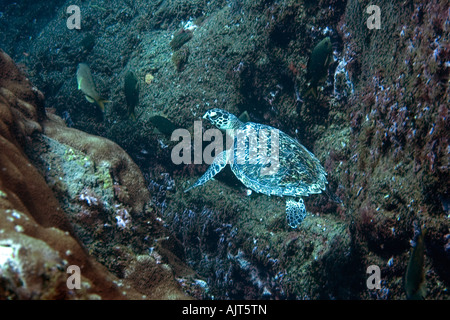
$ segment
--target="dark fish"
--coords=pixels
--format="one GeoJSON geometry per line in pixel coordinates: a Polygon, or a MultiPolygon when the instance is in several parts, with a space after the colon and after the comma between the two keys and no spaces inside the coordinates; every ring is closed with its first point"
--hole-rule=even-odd
{"type": "Polygon", "coordinates": [[[424,253],[425,249],[424,240],[424,236],[425,230],[419,230],[419,232],[416,236],[415,242],[415,246],[413,247],[407,267],[405,277],[405,288],[406,296],[408,300],[424,300],[426,292],[426,287],[424,269],[424,253]]]}
{"type": "Polygon", "coordinates": [[[169,119],[163,116],[157,115],[156,115],[149,118],[149,121],[155,126],[158,131],[162,133],[167,135],[171,135],[173,131],[178,128],[169,120],[169,119]]]}
{"type": "Polygon", "coordinates": [[[73,127],[74,125],[74,124],[68,111],[63,111],[62,116],[62,118],[65,122],[68,127],[73,127]]]}
{"type": "Polygon", "coordinates": [[[309,84],[305,94],[306,95],[312,94],[317,98],[317,86],[327,78],[328,72],[328,68],[332,61],[332,47],[330,38],[326,37],[315,46],[312,52],[307,65],[307,71],[306,80],[309,84]]]}
{"type": "Polygon", "coordinates": [[[139,103],[139,84],[138,80],[132,71],[128,71],[125,76],[124,88],[126,101],[127,105],[128,117],[134,119],[132,120],[136,120],[135,112],[135,108],[139,103]]]}

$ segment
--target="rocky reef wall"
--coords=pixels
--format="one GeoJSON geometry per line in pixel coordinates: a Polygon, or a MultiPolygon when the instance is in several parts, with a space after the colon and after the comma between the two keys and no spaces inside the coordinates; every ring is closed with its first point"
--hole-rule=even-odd
{"type": "MultiPolygon", "coordinates": [[[[0,295],[2,299],[163,299],[187,298],[174,278],[170,265],[158,266],[165,255],[159,255],[159,262],[149,255],[139,255],[132,250],[128,250],[127,275],[118,275],[97,261],[102,260],[89,249],[93,231],[85,232],[89,222],[102,220],[94,215],[109,214],[113,216],[104,217],[105,222],[114,223],[119,230],[129,229],[133,215],[138,218],[144,216],[145,206],[149,196],[139,169],[120,147],[106,139],[92,136],[66,127],[60,117],[47,118],[44,107],[44,96],[25,76],[5,52],[0,51],[0,193],[0,249],[1,253],[0,284],[0,295]],[[104,167],[105,170],[65,171],[57,165],[78,161],[81,167],[104,167]],[[80,273],[80,287],[74,288],[68,285],[70,266],[78,266],[80,273]],[[69,189],[76,174],[84,174],[83,186],[78,186],[83,193],[76,194],[69,189]],[[97,199],[93,189],[87,192],[89,178],[95,177],[92,185],[101,185],[102,194],[97,199]],[[103,197],[107,198],[110,194],[108,208],[103,207],[103,197]],[[115,196],[120,205],[113,206],[115,196]],[[65,150],[61,155],[54,150],[65,150]],[[43,169],[43,162],[48,166],[43,169]],[[46,153],[50,149],[55,152],[46,153]]],[[[119,254],[118,241],[124,242],[122,237],[108,246],[115,245],[113,261],[119,254]]]]}
{"type": "Polygon", "coordinates": [[[1,293],[2,298],[31,299],[91,298],[124,298],[120,289],[113,284],[114,277],[103,267],[88,256],[81,245],[74,239],[72,229],[61,207],[43,178],[24,153],[23,145],[31,143],[31,135],[42,132],[42,127],[39,122],[45,118],[43,94],[29,82],[16,66],[10,57],[1,50],[0,55],[1,124],[0,185],[1,220],[0,247],[2,251],[1,286],[1,293]],[[66,284],[67,276],[66,269],[71,264],[83,266],[83,290],[76,291],[68,289],[66,284]]]}
{"type": "MultiPolygon", "coordinates": [[[[47,227],[55,220],[116,276],[136,278],[143,265],[165,271],[163,279],[173,273],[194,297],[233,299],[405,299],[404,277],[417,225],[425,226],[425,275],[428,299],[448,299],[450,253],[448,144],[449,130],[449,6],[447,1],[349,1],[179,0],[129,2],[102,0],[95,5],[80,3],[83,17],[81,30],[68,30],[62,17],[71,1],[59,2],[49,23],[26,35],[14,35],[21,42],[10,49],[19,65],[46,96],[46,119],[41,95],[31,90],[24,101],[40,107],[34,112],[25,104],[14,102],[20,119],[31,112],[32,120],[19,121],[7,114],[1,129],[16,148],[23,148],[58,199],[58,206],[67,213],[63,220],[57,211],[34,218],[47,227]],[[193,132],[193,124],[211,107],[221,107],[237,115],[246,112],[252,121],[273,126],[296,138],[317,156],[328,172],[329,189],[343,201],[334,203],[335,198],[326,194],[304,198],[309,215],[301,229],[291,230],[285,223],[285,199],[260,195],[245,189],[228,169],[200,189],[182,192],[205,172],[207,165],[174,165],[170,151],[176,143],[151,120],[157,115],[169,120],[168,128],[181,127],[193,132]],[[314,98],[306,96],[307,66],[315,45],[325,37],[330,37],[334,56],[314,98]],[[110,100],[103,115],[95,104],[87,102],[76,86],[75,73],[79,62],[89,63],[99,92],[110,100]],[[137,120],[128,119],[123,84],[124,75],[133,70],[140,84],[137,120]],[[368,266],[380,266],[383,288],[371,291],[366,285],[368,266]],[[368,29],[368,5],[380,7],[380,29],[368,29]],[[27,132],[43,132],[45,137],[31,139],[27,132]],[[208,295],[197,285],[209,285],[208,295]],[[64,117],[69,129],[57,116],[64,117]]],[[[18,9],[6,7],[1,23],[6,23],[18,9]]],[[[26,210],[26,197],[16,197],[15,204],[26,210]]],[[[2,90],[5,102],[13,96],[2,90]]]]}

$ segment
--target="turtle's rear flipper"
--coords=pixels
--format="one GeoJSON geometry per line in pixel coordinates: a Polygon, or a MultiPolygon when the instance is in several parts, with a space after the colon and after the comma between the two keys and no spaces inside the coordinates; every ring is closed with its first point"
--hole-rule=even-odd
{"type": "Polygon", "coordinates": [[[220,154],[215,157],[212,163],[205,173],[203,175],[197,182],[187,189],[184,191],[187,192],[193,188],[202,185],[211,179],[226,166],[227,162],[227,158],[226,151],[222,151],[220,154]]]}
{"type": "Polygon", "coordinates": [[[287,221],[290,227],[295,228],[299,226],[306,216],[307,212],[302,198],[297,201],[290,199],[289,198],[286,202],[286,209],[287,221]]]}

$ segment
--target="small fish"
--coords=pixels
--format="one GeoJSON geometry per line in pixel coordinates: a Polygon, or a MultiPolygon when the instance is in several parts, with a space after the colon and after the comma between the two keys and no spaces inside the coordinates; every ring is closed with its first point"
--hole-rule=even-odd
{"type": "Polygon", "coordinates": [[[315,46],[308,61],[307,70],[306,81],[310,83],[305,93],[305,95],[313,94],[315,98],[317,96],[317,87],[319,83],[324,81],[328,74],[328,68],[332,61],[332,47],[330,37],[326,37],[315,46]]]}
{"type": "Polygon", "coordinates": [[[89,102],[93,103],[97,103],[103,112],[104,110],[104,103],[110,102],[100,96],[96,90],[95,86],[90,69],[88,65],[84,63],[79,63],[77,71],[77,77],[78,89],[82,91],[89,102]]]}
{"type": "Polygon", "coordinates": [[[424,238],[425,230],[423,229],[421,230],[417,230],[418,232],[415,239],[415,246],[413,247],[407,267],[405,277],[405,286],[406,296],[408,300],[424,300],[426,292],[426,287],[424,269],[424,250],[425,252],[424,238]]]}
{"type": "Polygon", "coordinates": [[[139,84],[138,80],[132,71],[128,71],[125,76],[124,88],[127,105],[128,117],[134,120],[135,122],[136,118],[135,111],[134,112],[135,108],[139,103],[139,84]]]}

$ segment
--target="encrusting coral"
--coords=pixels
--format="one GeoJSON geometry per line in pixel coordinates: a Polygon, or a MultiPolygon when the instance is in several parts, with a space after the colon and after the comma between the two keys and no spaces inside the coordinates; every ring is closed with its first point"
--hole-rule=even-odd
{"type": "Polygon", "coordinates": [[[144,179],[139,168],[125,152],[120,146],[110,140],[100,137],[88,134],[73,128],[68,128],[60,118],[54,115],[49,114],[48,119],[43,122],[44,130],[45,135],[84,153],[91,157],[97,163],[106,162],[115,181],[121,185],[127,187],[129,198],[125,204],[130,206],[134,212],[142,212],[145,204],[149,197],[149,193],[145,186],[144,179]]]}
{"type": "MultiPolygon", "coordinates": [[[[137,167],[121,148],[109,140],[88,135],[73,129],[65,127],[56,116],[51,120],[46,120],[43,94],[31,84],[5,52],[0,49],[0,256],[0,299],[135,299],[150,298],[157,299],[186,297],[178,287],[174,285],[176,281],[166,275],[169,280],[156,285],[161,289],[152,295],[147,291],[133,289],[133,279],[123,282],[123,286],[118,285],[122,281],[87,253],[86,249],[80,244],[69,220],[57,199],[36,167],[32,165],[24,150],[43,132],[88,154],[96,161],[109,161],[112,176],[129,191],[126,204],[135,211],[142,211],[148,194],[147,189],[141,190],[142,176],[137,167]],[[74,288],[69,285],[71,273],[69,266],[80,266],[80,286],[74,288]]],[[[147,287],[151,288],[151,283],[147,283],[147,287]]]]}
{"type": "Polygon", "coordinates": [[[33,133],[43,131],[39,121],[45,117],[43,94],[31,85],[29,81],[22,74],[8,55],[0,50],[0,196],[0,249],[2,253],[0,277],[0,296],[4,298],[27,299],[43,299],[70,298],[81,299],[101,297],[102,298],[123,298],[123,292],[111,282],[114,278],[106,269],[86,255],[85,251],[71,235],[72,230],[57,200],[43,178],[27,158],[22,149],[22,145],[29,142],[33,133]],[[76,290],[68,289],[66,282],[68,275],[65,269],[72,264],[81,266],[81,281],[84,289],[76,290]]]}

